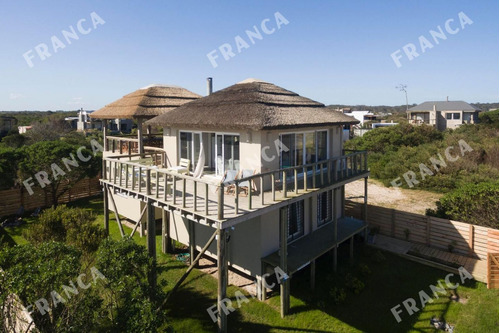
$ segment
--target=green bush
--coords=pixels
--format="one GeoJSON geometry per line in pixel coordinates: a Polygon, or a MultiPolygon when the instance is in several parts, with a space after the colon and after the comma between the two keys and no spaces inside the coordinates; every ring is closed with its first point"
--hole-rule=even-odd
{"type": "Polygon", "coordinates": [[[334,287],[330,289],[329,294],[330,298],[329,299],[332,303],[337,305],[345,303],[346,299],[347,299],[347,295],[344,289],[342,288],[334,287]]]}
{"type": "Polygon", "coordinates": [[[346,282],[345,284],[347,288],[355,294],[359,294],[365,287],[365,284],[360,280],[356,277],[352,276],[349,272],[346,276],[345,280],[346,282]]]}
{"type": "Polygon", "coordinates": [[[438,201],[436,210],[427,209],[426,213],[427,215],[450,219],[487,227],[498,229],[499,225],[498,210],[499,212],[499,183],[498,182],[484,182],[476,184],[466,184],[452,192],[446,194],[438,201]]]}
{"type": "Polygon", "coordinates": [[[499,128],[499,110],[492,110],[494,111],[483,112],[479,113],[479,118],[481,123],[484,124],[491,125],[494,127],[499,128]]]}
{"type": "Polygon", "coordinates": [[[64,204],[55,208],[53,207],[45,210],[40,214],[39,218],[25,233],[26,238],[32,243],[37,245],[49,241],[64,242],[77,248],[86,253],[95,252],[105,237],[105,231],[99,226],[94,224],[95,216],[87,211],[80,208],[68,208],[64,204]]]}

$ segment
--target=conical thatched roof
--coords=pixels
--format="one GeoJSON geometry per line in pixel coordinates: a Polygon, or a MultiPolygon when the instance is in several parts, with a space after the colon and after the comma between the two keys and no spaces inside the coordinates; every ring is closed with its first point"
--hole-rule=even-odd
{"type": "Polygon", "coordinates": [[[233,129],[258,130],[303,127],[314,127],[335,124],[357,124],[357,120],[338,112],[333,112],[326,108],[324,104],[309,99],[270,83],[253,79],[248,79],[205,97],[183,105],[172,111],[149,120],[146,124],[164,126],[162,127],[172,126],[196,129],[233,129]]]}
{"type": "Polygon", "coordinates": [[[186,103],[200,98],[201,96],[181,87],[165,85],[151,85],[137,90],[117,100],[94,112],[90,116],[93,118],[104,119],[129,118],[152,118],[174,109],[186,103]]]}

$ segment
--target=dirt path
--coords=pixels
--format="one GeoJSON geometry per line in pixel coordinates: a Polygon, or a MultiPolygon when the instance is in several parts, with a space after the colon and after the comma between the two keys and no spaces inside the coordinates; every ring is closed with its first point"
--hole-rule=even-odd
{"type": "MultiPolygon", "coordinates": [[[[411,190],[394,187],[386,187],[380,182],[376,180],[370,179],[368,181],[368,203],[374,205],[420,214],[425,214],[425,211],[428,207],[433,209],[436,207],[435,202],[438,201],[442,194],[435,193],[422,190],[411,190]]],[[[364,184],[363,179],[346,185],[346,199],[361,202],[363,201],[364,189],[364,184]]]]}

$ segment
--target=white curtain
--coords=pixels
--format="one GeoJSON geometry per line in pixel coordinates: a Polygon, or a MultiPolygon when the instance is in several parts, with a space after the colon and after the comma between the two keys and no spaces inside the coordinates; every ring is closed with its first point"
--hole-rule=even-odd
{"type": "Polygon", "coordinates": [[[200,139],[200,149],[198,161],[195,169],[193,175],[196,178],[201,178],[203,174],[203,171],[205,163],[205,156],[203,143],[202,136],[201,134],[199,135],[200,139]]]}

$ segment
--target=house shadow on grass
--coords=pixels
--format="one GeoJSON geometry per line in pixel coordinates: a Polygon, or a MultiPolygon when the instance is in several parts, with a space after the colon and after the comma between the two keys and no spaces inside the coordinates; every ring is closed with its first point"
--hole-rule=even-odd
{"type": "MultiPolygon", "coordinates": [[[[430,285],[437,286],[438,281],[443,279],[450,273],[413,262],[387,252],[383,252],[357,243],[355,248],[354,263],[350,265],[348,244],[339,248],[339,261],[338,272],[333,272],[332,255],[326,254],[317,260],[316,270],[316,286],[313,292],[310,288],[310,269],[306,268],[295,274],[291,280],[291,296],[301,300],[307,305],[291,307],[291,314],[298,314],[314,309],[318,309],[339,320],[351,326],[364,332],[399,332],[415,331],[424,332],[435,332],[434,328],[430,326],[430,318],[435,317],[445,319],[451,302],[449,295],[440,295],[439,300],[434,298],[430,285]],[[410,316],[402,303],[409,298],[413,298],[419,311],[410,316]],[[419,293],[422,289],[434,300],[422,308],[419,293]],[[397,321],[390,309],[399,306],[401,322],[397,321]]],[[[457,273],[452,279],[452,283],[459,281],[457,273]]]]}

